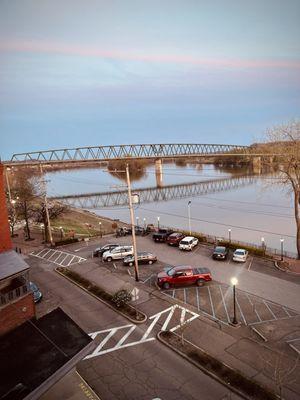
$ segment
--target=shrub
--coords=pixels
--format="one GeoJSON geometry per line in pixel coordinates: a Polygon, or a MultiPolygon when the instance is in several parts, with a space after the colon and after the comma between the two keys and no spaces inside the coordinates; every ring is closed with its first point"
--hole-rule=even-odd
{"type": "Polygon", "coordinates": [[[69,237],[71,238],[66,238],[62,240],[58,241],[57,240],[54,244],[55,247],[73,243],[78,242],[78,238],[73,238],[69,237]]]}
{"type": "Polygon", "coordinates": [[[132,297],[131,293],[127,290],[123,289],[115,293],[113,297],[112,296],[112,300],[116,305],[117,307],[121,307],[125,305],[130,301],[131,301],[132,297]]]}

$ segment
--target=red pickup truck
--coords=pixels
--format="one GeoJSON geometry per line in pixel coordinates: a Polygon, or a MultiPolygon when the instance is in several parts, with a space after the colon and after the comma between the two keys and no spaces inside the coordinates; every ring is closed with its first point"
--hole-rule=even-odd
{"type": "Polygon", "coordinates": [[[202,286],[208,281],[212,280],[210,269],[203,267],[179,266],[171,267],[171,266],[164,269],[164,271],[158,273],[157,278],[157,282],[158,286],[164,289],[168,289],[172,286],[176,286],[193,284],[197,283],[197,286],[202,286]]]}

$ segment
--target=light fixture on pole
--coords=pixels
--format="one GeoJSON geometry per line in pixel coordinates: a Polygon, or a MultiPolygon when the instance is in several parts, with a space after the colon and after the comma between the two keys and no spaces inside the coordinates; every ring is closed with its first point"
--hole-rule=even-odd
{"type": "Polygon", "coordinates": [[[63,230],[62,226],[59,227],[60,231],[60,240],[64,239],[63,238],[63,230]]]}
{"type": "Polygon", "coordinates": [[[143,225],[145,231],[146,229],[146,218],[143,218],[143,225]]]}
{"type": "Polygon", "coordinates": [[[264,237],[261,237],[261,246],[264,254],[265,254],[266,244],[265,246],[265,241],[264,237]]]}
{"type": "Polygon", "coordinates": [[[189,231],[190,237],[191,235],[191,218],[190,211],[191,201],[188,201],[188,217],[189,231]]]}
{"type": "Polygon", "coordinates": [[[157,226],[159,230],[160,228],[160,218],[158,215],[157,220],[157,226]]]}
{"type": "Polygon", "coordinates": [[[99,224],[99,228],[100,238],[102,238],[102,223],[100,220],[99,224]]]}
{"type": "Polygon", "coordinates": [[[281,261],[283,261],[284,247],[284,239],[282,238],[280,239],[281,245],[281,261]]]}
{"type": "Polygon", "coordinates": [[[236,277],[232,277],[231,279],[231,283],[233,287],[233,299],[234,313],[232,323],[233,325],[237,325],[238,323],[236,316],[236,289],[235,291],[236,286],[238,283],[238,281],[236,277]]]}
{"type": "Polygon", "coordinates": [[[136,226],[138,229],[139,225],[139,218],[137,215],[136,220],[136,226]]]}
{"type": "Polygon", "coordinates": [[[229,227],[228,232],[229,244],[231,244],[231,230],[229,227]]]}

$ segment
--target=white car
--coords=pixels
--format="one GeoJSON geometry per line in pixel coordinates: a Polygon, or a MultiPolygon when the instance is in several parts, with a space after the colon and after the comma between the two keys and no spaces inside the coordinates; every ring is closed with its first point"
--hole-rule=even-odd
{"type": "Polygon", "coordinates": [[[188,236],[186,237],[180,241],[179,245],[179,249],[182,250],[187,250],[191,251],[198,243],[198,239],[194,237],[190,236],[188,236]]]}
{"type": "Polygon", "coordinates": [[[107,262],[114,260],[123,259],[127,256],[133,255],[133,246],[120,246],[105,252],[102,257],[103,261],[109,261],[107,262]]]}
{"type": "Polygon", "coordinates": [[[236,249],[233,254],[233,261],[240,262],[246,262],[248,255],[248,251],[244,249],[236,249]]]}

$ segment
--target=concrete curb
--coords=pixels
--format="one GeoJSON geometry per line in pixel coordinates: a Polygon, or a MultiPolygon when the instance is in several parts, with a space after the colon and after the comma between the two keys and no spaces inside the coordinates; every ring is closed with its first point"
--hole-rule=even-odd
{"type": "Polygon", "coordinates": [[[279,266],[277,261],[274,261],[274,264],[277,269],[288,274],[296,276],[300,276],[300,273],[295,272],[287,270],[288,269],[284,269],[279,266]]]}
{"type": "MultiPolygon", "coordinates": [[[[163,339],[162,340],[161,333],[165,331],[159,331],[157,334],[157,339],[166,346],[192,364],[206,374],[220,383],[228,389],[237,394],[243,398],[247,400],[253,400],[253,399],[252,395],[251,397],[236,388],[228,383],[212,372],[208,370],[199,363],[198,363],[192,359],[184,353],[179,350],[171,345],[163,339]]],[[[185,339],[184,340],[196,348],[197,348],[205,353],[207,353],[206,352],[191,342],[185,339]]],[[[235,370],[226,364],[221,361],[223,365],[232,370],[235,371],[235,370]]],[[[276,398],[280,399],[279,398],[279,397],[275,394],[276,398]]]]}
{"type": "Polygon", "coordinates": [[[81,289],[97,300],[100,301],[107,306],[121,315],[127,319],[131,322],[137,324],[142,324],[146,322],[148,318],[147,315],[142,312],[134,307],[130,305],[128,306],[135,310],[136,310],[145,317],[141,320],[136,320],[130,317],[126,314],[122,312],[108,303],[104,300],[98,297],[92,293],[90,292],[82,286],[65,275],[57,270],[57,268],[54,268],[55,272],[63,277],[73,284],[74,284],[81,289]]]}

